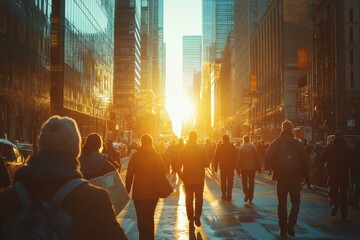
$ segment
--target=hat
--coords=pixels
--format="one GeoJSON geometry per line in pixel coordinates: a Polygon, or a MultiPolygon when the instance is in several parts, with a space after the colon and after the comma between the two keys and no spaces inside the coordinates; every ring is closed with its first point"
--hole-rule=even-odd
{"type": "Polygon", "coordinates": [[[340,138],[344,137],[344,132],[340,130],[336,130],[334,135],[335,135],[336,138],[340,138]]]}
{"type": "Polygon", "coordinates": [[[282,131],[288,131],[288,132],[293,130],[293,125],[291,121],[287,120],[285,120],[282,124],[282,131]]]}
{"type": "Polygon", "coordinates": [[[74,119],[67,117],[62,117],[55,115],[47,120],[42,126],[38,139],[39,151],[62,151],[76,158],[78,158],[80,154],[81,144],[81,138],[76,121],[74,119]]]}

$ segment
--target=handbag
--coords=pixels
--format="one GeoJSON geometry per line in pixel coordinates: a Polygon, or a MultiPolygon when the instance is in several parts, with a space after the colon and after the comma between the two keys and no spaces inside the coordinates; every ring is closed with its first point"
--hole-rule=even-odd
{"type": "Polygon", "coordinates": [[[171,185],[169,181],[165,175],[159,172],[160,167],[159,160],[157,160],[156,164],[154,178],[155,176],[155,187],[159,198],[165,198],[169,196],[173,191],[173,187],[171,185]]]}

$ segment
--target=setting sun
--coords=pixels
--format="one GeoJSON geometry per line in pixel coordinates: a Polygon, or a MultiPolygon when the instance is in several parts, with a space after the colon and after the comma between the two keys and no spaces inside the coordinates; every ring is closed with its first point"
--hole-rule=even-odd
{"type": "Polygon", "coordinates": [[[193,120],[194,112],[194,104],[188,99],[179,95],[174,95],[170,97],[169,97],[167,102],[168,106],[172,106],[168,109],[168,111],[173,123],[173,130],[176,135],[180,136],[181,134],[181,126],[183,121],[190,122],[193,120]]]}

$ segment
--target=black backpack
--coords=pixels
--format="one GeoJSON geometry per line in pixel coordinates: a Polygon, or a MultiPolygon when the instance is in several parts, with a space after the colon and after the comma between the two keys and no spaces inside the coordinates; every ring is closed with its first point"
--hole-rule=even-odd
{"type": "Polygon", "coordinates": [[[280,172],[289,171],[295,171],[300,169],[301,168],[299,158],[299,153],[297,149],[296,142],[294,142],[298,140],[293,140],[295,141],[280,141],[276,153],[276,170],[280,172]]]}
{"type": "Polygon", "coordinates": [[[25,240],[70,240],[75,239],[72,229],[72,216],[61,208],[62,202],[69,193],[82,184],[88,182],[83,179],[73,179],[65,184],[55,193],[50,202],[42,201],[31,201],[27,191],[23,183],[19,182],[15,183],[16,190],[23,208],[19,213],[8,221],[3,227],[1,239],[12,240],[18,239],[25,240]]]}

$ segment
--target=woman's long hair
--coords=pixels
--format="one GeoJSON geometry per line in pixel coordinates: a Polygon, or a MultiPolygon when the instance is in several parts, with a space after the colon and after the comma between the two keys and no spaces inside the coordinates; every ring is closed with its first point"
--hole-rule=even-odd
{"type": "Polygon", "coordinates": [[[101,150],[103,147],[103,141],[100,135],[96,133],[92,133],[88,135],[83,146],[82,147],[82,153],[86,154],[84,155],[89,155],[92,151],[96,151],[101,152],[101,150]]]}

